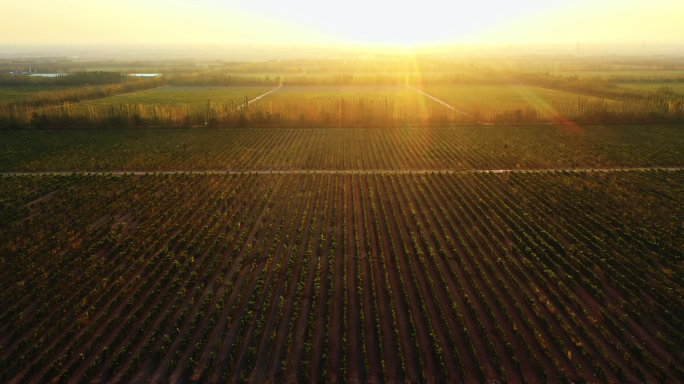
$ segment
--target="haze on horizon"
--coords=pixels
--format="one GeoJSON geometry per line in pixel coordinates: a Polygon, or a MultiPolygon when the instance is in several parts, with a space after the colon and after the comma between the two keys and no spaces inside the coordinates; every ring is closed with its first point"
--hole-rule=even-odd
{"type": "Polygon", "coordinates": [[[684,2],[672,0],[604,0],[600,1],[530,0],[516,2],[497,0],[447,2],[430,0],[419,3],[383,1],[368,2],[357,0],[333,4],[307,0],[284,2],[273,0],[259,0],[248,2],[209,0],[153,0],[142,2],[127,0],[90,2],[82,0],[67,0],[58,2],[35,0],[28,4],[24,2],[7,2],[0,14],[0,45],[52,44],[196,44],[200,43],[221,44],[293,44],[350,44],[393,45],[516,44],[621,43],[683,43],[684,27],[680,17],[684,14],[684,2]]]}

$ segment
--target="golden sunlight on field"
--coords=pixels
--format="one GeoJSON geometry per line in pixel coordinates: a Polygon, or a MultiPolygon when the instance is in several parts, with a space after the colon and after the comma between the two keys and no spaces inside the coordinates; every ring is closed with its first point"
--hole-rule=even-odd
{"type": "Polygon", "coordinates": [[[266,384],[683,383],[684,379],[684,31],[683,0],[362,1],[268,0],[62,0],[9,1],[0,5],[0,383],[21,384],[266,384]]]}

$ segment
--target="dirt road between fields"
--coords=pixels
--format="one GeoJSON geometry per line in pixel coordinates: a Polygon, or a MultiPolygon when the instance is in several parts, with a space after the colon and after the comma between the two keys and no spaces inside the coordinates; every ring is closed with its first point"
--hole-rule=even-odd
{"type": "MultiPolygon", "coordinates": [[[[282,84],[277,87],[269,91],[254,98],[248,101],[249,105],[250,104],[262,98],[275,91],[284,86],[282,84]]],[[[238,107],[239,108],[243,106],[238,107]]]]}
{"type": "MultiPolygon", "coordinates": [[[[271,90],[258,96],[248,101],[248,104],[250,104],[274,92],[283,87],[283,85],[282,84],[271,90]]],[[[305,72],[295,77],[299,77],[302,76],[306,74],[306,72],[305,72]]],[[[244,105],[244,104],[237,107],[239,109],[245,106],[244,105]]]]}
{"type": "MultiPolygon", "coordinates": [[[[463,115],[468,116],[468,114],[441,100],[416,88],[406,83],[405,86],[416,92],[417,92],[437,102],[438,103],[443,105],[448,108],[453,110],[458,113],[463,115]]],[[[395,77],[385,72],[382,72],[386,75],[393,78],[395,77]]]]}
{"type": "Polygon", "coordinates": [[[491,173],[531,173],[555,171],[586,172],[636,171],[648,171],[653,170],[676,171],[684,170],[684,167],[614,167],[612,168],[556,168],[534,169],[472,169],[456,170],[434,169],[377,169],[355,170],[332,170],[310,169],[270,170],[160,170],[138,171],[132,170],[110,171],[65,171],[43,172],[0,172],[1,176],[38,175],[70,175],[74,174],[97,175],[126,175],[131,174],[135,175],[158,174],[180,174],[184,173],[203,174],[237,174],[241,173],[264,174],[304,174],[308,173],[325,174],[371,174],[375,173],[396,174],[409,174],[413,173],[420,174],[430,173],[434,172],[439,173],[453,173],[468,172],[491,173]]]}
{"type": "Polygon", "coordinates": [[[458,113],[467,116],[469,115],[467,114],[439,99],[420,90],[408,84],[405,86],[443,105],[450,109],[451,109],[458,113]]]}

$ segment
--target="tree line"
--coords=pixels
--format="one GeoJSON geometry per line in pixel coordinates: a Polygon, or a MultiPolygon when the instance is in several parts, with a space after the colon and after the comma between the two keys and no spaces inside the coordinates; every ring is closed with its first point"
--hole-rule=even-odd
{"type": "Polygon", "coordinates": [[[55,77],[47,77],[20,75],[0,74],[0,86],[73,86],[121,84],[130,81],[135,81],[136,79],[131,77],[124,73],[111,71],[78,71],[80,72],[65,73],[55,77]]]}

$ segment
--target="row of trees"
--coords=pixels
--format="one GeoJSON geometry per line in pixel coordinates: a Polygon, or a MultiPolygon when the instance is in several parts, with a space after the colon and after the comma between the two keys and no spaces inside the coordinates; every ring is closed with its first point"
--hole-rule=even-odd
{"type": "Polygon", "coordinates": [[[65,73],[55,77],[49,77],[20,75],[0,74],[0,86],[44,86],[48,87],[53,86],[83,86],[87,85],[94,86],[98,85],[119,84],[131,81],[135,81],[136,77],[131,77],[124,73],[112,71],[76,71],[78,72],[65,73]]]}
{"type": "Polygon", "coordinates": [[[88,85],[68,89],[56,90],[46,90],[33,93],[28,93],[17,100],[0,102],[0,121],[6,122],[11,121],[15,121],[21,110],[24,113],[41,113],[47,116],[53,115],[64,108],[69,108],[68,103],[76,103],[93,99],[113,96],[125,93],[135,92],[160,87],[166,84],[164,80],[160,78],[142,79],[144,78],[134,78],[124,82],[110,84],[106,83],[101,85],[88,85]]]}
{"type": "MultiPolygon", "coordinates": [[[[116,106],[67,106],[43,109],[39,111],[13,105],[4,105],[4,115],[0,115],[0,129],[33,128],[45,129],[143,127],[191,127],[195,126],[228,127],[260,126],[271,127],[375,127],[380,128],[412,125],[441,127],[448,126],[490,124],[498,125],[567,123],[598,124],[652,123],[674,123],[684,121],[684,100],[673,101],[643,100],[616,102],[580,99],[576,102],[532,106],[528,104],[507,104],[445,107],[440,105],[405,105],[397,101],[378,98],[354,97],[342,97],[314,103],[293,100],[273,102],[260,102],[248,105],[218,105],[211,103],[203,108],[138,105],[125,104],[116,106]]],[[[65,99],[87,97],[89,90],[84,88],[55,95],[55,103],[65,99]]],[[[96,93],[102,92],[106,95],[124,90],[91,89],[96,93]]],[[[153,86],[157,83],[148,83],[144,86],[153,86]]]]}
{"type": "MultiPolygon", "coordinates": [[[[546,73],[529,73],[523,72],[507,73],[503,72],[502,77],[512,79],[516,82],[564,91],[579,93],[634,103],[641,100],[663,102],[672,101],[681,103],[684,98],[684,95],[672,91],[672,89],[665,87],[655,91],[637,90],[639,89],[621,87],[620,82],[632,82],[636,79],[628,77],[612,76],[606,78],[602,77],[586,77],[557,75],[546,73]]],[[[667,78],[671,82],[675,82],[684,81],[684,79],[676,78],[667,78]]],[[[653,81],[663,82],[663,79],[653,79],[653,81]]]]}
{"type": "Polygon", "coordinates": [[[337,75],[330,75],[308,76],[307,75],[286,77],[283,80],[283,86],[343,86],[366,85],[404,85],[404,81],[402,78],[389,76],[382,74],[373,75],[359,74],[341,74],[337,75]]]}
{"type": "Polygon", "coordinates": [[[217,74],[200,72],[198,73],[171,75],[166,77],[167,83],[173,86],[249,86],[272,87],[281,85],[281,80],[280,76],[271,77],[270,75],[261,76],[247,75],[217,74]]]}

